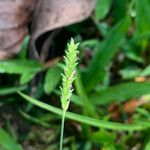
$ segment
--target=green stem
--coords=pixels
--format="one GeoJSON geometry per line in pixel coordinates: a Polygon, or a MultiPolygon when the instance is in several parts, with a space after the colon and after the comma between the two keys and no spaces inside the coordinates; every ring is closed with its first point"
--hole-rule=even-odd
{"type": "Polygon", "coordinates": [[[65,110],[63,110],[62,115],[62,119],[61,128],[60,141],[60,146],[59,150],[62,150],[63,148],[63,140],[64,130],[65,116],[65,110]]]}

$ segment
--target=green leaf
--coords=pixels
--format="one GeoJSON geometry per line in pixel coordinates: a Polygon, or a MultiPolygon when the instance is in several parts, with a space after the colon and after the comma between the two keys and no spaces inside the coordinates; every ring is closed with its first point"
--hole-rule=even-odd
{"type": "Polygon", "coordinates": [[[42,69],[42,65],[39,63],[35,61],[29,60],[5,60],[3,61],[4,60],[0,61],[0,73],[16,74],[23,74],[30,71],[34,71],[36,72],[41,70],[42,69]]]}
{"type": "Polygon", "coordinates": [[[103,80],[107,67],[111,61],[112,57],[116,54],[118,47],[121,41],[125,35],[125,34],[128,30],[130,23],[130,19],[131,18],[127,17],[124,19],[115,26],[107,36],[106,39],[101,47],[101,49],[97,49],[97,50],[94,57],[93,58],[87,71],[84,75],[84,77],[83,79],[86,90],[89,91],[99,82],[103,80]]]}
{"type": "Polygon", "coordinates": [[[140,76],[149,76],[150,74],[150,65],[148,66],[141,72],[140,76]]]}
{"type": "Polygon", "coordinates": [[[42,66],[43,65],[35,61],[27,60],[6,60],[4,61],[0,61],[0,73],[15,74],[23,75],[21,77],[21,82],[22,84],[26,83],[32,79],[37,72],[41,71],[44,67],[42,66]]]}
{"type": "Polygon", "coordinates": [[[149,150],[150,148],[150,140],[149,138],[148,142],[147,142],[145,147],[144,150],[149,150]]]}
{"type": "Polygon", "coordinates": [[[29,81],[33,79],[34,75],[35,76],[37,72],[27,72],[23,74],[20,79],[20,84],[24,84],[29,82],[29,81]]]}
{"type": "MultiPolygon", "coordinates": [[[[116,85],[110,87],[100,91],[95,91],[97,92],[88,95],[88,97],[93,104],[96,105],[105,105],[115,101],[116,102],[123,102],[129,99],[136,98],[138,98],[144,95],[146,95],[150,93],[150,83],[148,82],[142,83],[130,82],[126,82],[128,83],[123,83],[116,85]]],[[[71,102],[79,106],[83,106],[84,104],[83,100],[78,96],[74,94],[73,93],[71,100],[71,102]]],[[[60,95],[60,93],[59,91],[55,91],[56,94],[60,95]]]]}
{"type": "Polygon", "coordinates": [[[121,20],[122,20],[122,17],[123,19],[126,15],[126,9],[127,11],[126,6],[127,1],[125,0],[114,0],[113,3],[112,16],[115,22],[117,22],[121,20]]]}
{"type": "Polygon", "coordinates": [[[25,85],[17,87],[7,87],[3,88],[5,87],[1,88],[0,89],[0,96],[12,94],[17,92],[15,91],[19,91],[17,90],[22,91],[24,90],[28,87],[25,85]]]}
{"type": "Polygon", "coordinates": [[[22,116],[29,121],[37,124],[38,125],[40,125],[44,127],[49,128],[51,127],[49,123],[45,122],[38,118],[31,116],[25,112],[24,112],[20,109],[19,111],[22,116]]]}
{"type": "MultiPolygon", "coordinates": [[[[145,130],[145,129],[150,127],[150,125],[146,124],[142,125],[138,122],[137,124],[133,123],[134,124],[126,124],[111,122],[103,120],[96,119],[88,117],[73,113],[69,112],[66,112],[66,113],[65,117],[72,120],[80,122],[86,124],[96,127],[98,127],[99,129],[99,127],[107,129],[122,130],[130,131],[141,130],[145,130]]],[[[18,94],[28,101],[39,107],[40,107],[46,110],[54,113],[58,115],[62,115],[62,110],[58,108],[52,106],[44,103],[33,98],[20,92],[18,92],[18,94]]]]}
{"type": "Polygon", "coordinates": [[[101,20],[105,18],[108,13],[109,12],[112,0],[97,0],[95,12],[95,16],[97,20],[101,20]]]}
{"type": "Polygon", "coordinates": [[[85,40],[81,42],[79,46],[80,48],[85,47],[95,48],[99,43],[100,42],[96,39],[92,39],[88,40],[85,40]]]}
{"type": "Polygon", "coordinates": [[[150,82],[137,83],[135,82],[127,82],[129,83],[124,83],[117,85],[111,87],[99,92],[96,92],[90,95],[91,101],[93,101],[93,103],[97,105],[102,104],[106,104],[110,103],[114,101],[120,102],[133,98],[138,98],[142,96],[143,95],[149,94],[150,92],[150,82]]]}
{"type": "Polygon", "coordinates": [[[109,27],[108,23],[104,22],[99,22],[96,24],[99,31],[105,39],[105,37],[106,37],[109,31],[109,27]]]}
{"type": "Polygon", "coordinates": [[[128,44],[123,45],[122,49],[124,53],[127,58],[132,60],[136,62],[143,63],[144,61],[144,59],[142,57],[140,52],[136,50],[138,49],[137,48],[132,46],[129,41],[128,44]]]}
{"type": "Polygon", "coordinates": [[[0,148],[3,148],[9,150],[23,150],[21,146],[15,142],[11,136],[4,130],[1,128],[0,129],[0,148]]]}
{"type": "Polygon", "coordinates": [[[59,68],[61,67],[56,66],[52,66],[54,67],[49,68],[46,74],[44,85],[44,89],[47,94],[49,94],[55,89],[61,78],[61,75],[62,69],[59,68]]]}
{"type": "Polygon", "coordinates": [[[141,72],[141,69],[140,69],[136,67],[129,67],[124,69],[123,69],[119,71],[119,72],[123,79],[132,79],[139,76],[141,72]]]}
{"type": "Polygon", "coordinates": [[[143,40],[150,40],[150,32],[148,31],[149,32],[139,34],[139,35],[132,37],[133,38],[128,41],[130,44],[135,44],[140,41],[143,40]]]}
{"type": "Polygon", "coordinates": [[[119,72],[121,75],[123,79],[132,79],[136,77],[145,77],[150,75],[150,66],[148,66],[143,70],[142,70],[139,68],[130,67],[120,70],[119,72]]]}
{"type": "Polygon", "coordinates": [[[105,143],[114,144],[116,137],[115,133],[111,133],[105,130],[101,130],[97,131],[91,134],[90,138],[91,140],[100,144],[105,143]]]}
{"type": "MultiPolygon", "coordinates": [[[[150,16],[149,12],[150,6],[150,1],[148,0],[138,0],[134,1],[136,2],[136,8],[135,10],[137,15],[136,16],[136,21],[135,19],[136,26],[135,37],[145,33],[145,34],[148,33],[149,33],[150,29],[150,22],[149,24],[150,16]]],[[[147,46],[148,42],[148,40],[144,39],[146,40],[142,40],[138,43],[144,48],[147,46]]]]}
{"type": "Polygon", "coordinates": [[[29,42],[30,38],[28,34],[24,39],[22,43],[22,45],[21,49],[19,53],[19,58],[22,60],[26,59],[28,49],[29,45],[29,42]]]}

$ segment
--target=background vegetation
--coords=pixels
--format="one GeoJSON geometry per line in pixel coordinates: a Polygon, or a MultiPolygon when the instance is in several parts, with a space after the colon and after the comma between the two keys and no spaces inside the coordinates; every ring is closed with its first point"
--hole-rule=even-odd
{"type": "Polygon", "coordinates": [[[21,52],[14,58],[0,61],[0,150],[56,150],[59,146],[59,139],[61,118],[60,101],[60,91],[62,67],[62,57],[67,42],[73,37],[75,41],[80,43],[79,48],[80,53],[79,58],[79,64],[77,68],[77,77],[74,84],[74,91],[68,111],[73,113],[66,113],[66,121],[64,133],[64,150],[146,150],[150,150],[150,77],[150,48],[149,44],[150,40],[150,0],[105,0],[98,1],[93,14],[85,21],[63,28],[59,34],[54,38],[51,47],[51,51],[46,62],[41,62],[33,59],[29,54],[29,48],[28,44],[31,37],[27,36],[22,44],[21,52]],[[28,95],[15,93],[19,90],[28,95]]]}

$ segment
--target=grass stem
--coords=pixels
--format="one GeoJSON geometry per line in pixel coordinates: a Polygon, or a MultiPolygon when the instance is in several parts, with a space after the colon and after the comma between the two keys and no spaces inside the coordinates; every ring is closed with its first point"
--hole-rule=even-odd
{"type": "Polygon", "coordinates": [[[64,130],[65,116],[65,110],[63,110],[62,115],[61,129],[60,140],[60,146],[59,150],[62,150],[63,148],[63,138],[64,130]]]}

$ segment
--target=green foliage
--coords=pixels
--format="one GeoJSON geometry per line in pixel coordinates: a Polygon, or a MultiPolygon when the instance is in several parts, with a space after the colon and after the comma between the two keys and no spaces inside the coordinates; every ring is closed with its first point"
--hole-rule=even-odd
{"type": "MultiPolygon", "coordinates": [[[[80,101],[84,104],[86,104],[84,108],[83,109],[85,113],[86,114],[87,114],[94,117],[94,116],[98,116],[97,115],[95,108],[93,104],[88,97],[88,96],[85,91],[82,83],[81,78],[79,71],[77,72],[77,76],[75,80],[75,87],[77,88],[75,88],[79,97],[80,101]]],[[[79,101],[78,98],[77,101],[79,101]]]]}
{"type": "Polygon", "coordinates": [[[52,66],[54,67],[49,68],[46,74],[45,79],[44,85],[44,89],[47,94],[49,94],[54,91],[54,90],[59,82],[61,78],[61,74],[62,70],[57,66],[52,66]]]}
{"type": "Polygon", "coordinates": [[[19,60],[8,60],[0,61],[0,73],[15,74],[21,75],[20,83],[23,84],[24,84],[30,81],[37,73],[43,69],[43,66],[39,63],[35,61],[29,60],[21,60],[17,59],[19,60]]]}
{"type": "MultiPolygon", "coordinates": [[[[148,82],[143,83],[127,82],[128,83],[123,83],[112,86],[111,86],[108,88],[103,89],[99,91],[98,90],[88,95],[89,99],[92,101],[93,105],[97,106],[98,105],[107,105],[113,102],[118,102],[118,103],[127,101],[129,99],[135,98],[139,98],[143,95],[145,95],[149,94],[150,87],[150,83],[148,82]]],[[[71,101],[78,106],[82,106],[83,107],[85,102],[84,102],[82,98],[74,94],[73,93],[71,101]]],[[[85,108],[87,107],[86,105],[85,108]]]]}
{"type": "Polygon", "coordinates": [[[4,130],[1,128],[0,129],[0,149],[13,150],[23,150],[21,146],[15,142],[13,138],[4,130]]]}
{"type": "Polygon", "coordinates": [[[99,104],[108,104],[114,101],[119,102],[134,98],[138,98],[142,96],[143,95],[149,94],[150,86],[150,82],[140,83],[131,82],[127,83],[121,83],[123,84],[113,86],[101,91],[93,93],[92,95],[91,93],[91,99],[93,102],[94,103],[98,105],[99,104]]]}
{"type": "Polygon", "coordinates": [[[28,36],[26,36],[23,41],[22,46],[20,51],[19,56],[20,59],[24,59],[25,60],[27,56],[28,49],[30,37],[28,36]]]}
{"type": "MultiPolygon", "coordinates": [[[[29,55],[29,47],[30,37],[28,36],[24,39],[20,53],[14,58],[0,61],[0,112],[1,116],[0,121],[6,130],[10,130],[7,126],[8,122],[12,123],[12,127],[17,126],[21,131],[26,129],[26,122],[29,129],[27,133],[17,132],[17,138],[22,145],[33,143],[35,149],[51,150],[58,149],[59,143],[58,135],[59,133],[59,125],[62,116],[67,119],[65,134],[63,142],[64,149],[69,149],[74,150],[78,149],[85,150],[99,149],[106,150],[117,150],[134,149],[137,145],[140,149],[149,150],[150,144],[149,132],[150,110],[150,54],[149,50],[150,32],[150,12],[150,0],[133,0],[129,1],[123,0],[98,0],[92,15],[84,22],[62,28],[60,33],[50,41],[50,52],[47,57],[46,62],[40,62],[40,60],[33,60],[34,56],[29,55]],[[64,47],[71,35],[75,39],[75,43],[72,39],[67,48],[64,66],[61,55],[59,58],[53,58],[63,53],[64,47]],[[38,130],[42,129],[42,135],[47,128],[50,138],[44,135],[41,142],[39,137],[32,128],[38,130]],[[16,94],[18,90],[24,92],[19,94],[28,101],[21,100],[21,97],[16,94]],[[130,105],[133,99],[137,104],[130,105]],[[127,113],[125,106],[132,111],[127,113]],[[79,65],[77,66],[77,54],[79,58],[79,65]],[[65,112],[67,109],[71,100],[69,111],[65,112]],[[137,79],[142,79],[143,81],[137,83],[137,79]],[[58,132],[51,135],[49,131],[58,132]],[[72,83],[76,75],[75,84],[72,83]],[[62,104],[63,110],[58,108],[62,104]],[[36,139],[32,139],[33,135],[36,135],[36,139]],[[60,61],[55,63],[55,59],[60,61]],[[80,43],[79,47],[76,43],[80,43]],[[61,76],[64,79],[61,81],[61,76]],[[74,92],[71,91],[74,87],[74,92]],[[61,84],[61,91],[59,87],[61,84]],[[118,105],[113,109],[112,107],[118,105]],[[34,106],[42,108],[40,109],[34,106]]],[[[10,137],[6,131],[0,128],[0,145],[3,149],[14,150],[21,149],[15,141],[10,137]],[[16,147],[10,146],[13,142],[16,147]]],[[[44,42],[44,38],[39,38],[37,46],[40,54],[44,42]]]]}
{"type": "Polygon", "coordinates": [[[144,149],[145,150],[149,150],[150,148],[150,140],[149,140],[146,145],[144,149]]]}
{"type": "Polygon", "coordinates": [[[107,143],[108,145],[108,143],[112,145],[113,145],[114,142],[116,138],[116,135],[113,133],[109,133],[108,131],[102,130],[98,130],[100,131],[97,131],[93,133],[92,134],[90,138],[92,139],[90,140],[100,143],[107,143]]]}
{"type": "Polygon", "coordinates": [[[109,12],[112,0],[106,0],[100,1],[102,0],[97,0],[95,12],[95,16],[97,20],[101,20],[104,19],[108,12],[109,12]]]}
{"type": "Polygon", "coordinates": [[[131,18],[127,17],[120,22],[110,31],[105,40],[100,48],[98,46],[98,48],[88,68],[83,80],[84,80],[84,84],[87,91],[90,91],[98,82],[103,80],[105,75],[106,70],[107,70],[113,56],[116,54],[117,50],[118,47],[121,41],[125,35],[129,27],[130,23],[130,19],[131,18]]]}
{"type": "Polygon", "coordinates": [[[123,79],[132,79],[136,77],[145,77],[150,75],[150,66],[147,66],[146,68],[142,70],[138,68],[134,67],[127,68],[120,70],[120,73],[123,79]]]}
{"type": "MultiPolygon", "coordinates": [[[[86,124],[91,125],[91,126],[99,128],[100,127],[106,129],[122,130],[129,131],[144,130],[150,127],[150,124],[149,126],[148,122],[145,124],[139,122],[137,123],[128,125],[124,124],[111,122],[103,120],[101,120],[97,119],[84,116],[69,112],[66,112],[66,118],[76,121],[86,124]]],[[[20,92],[18,92],[23,98],[37,106],[42,108],[46,110],[54,113],[60,115],[62,115],[63,111],[60,109],[44,103],[37,100],[31,97],[20,92]]]]}
{"type": "MultiPolygon", "coordinates": [[[[150,20],[149,10],[150,6],[150,1],[148,0],[144,0],[141,2],[140,0],[136,0],[135,3],[135,11],[137,15],[136,20],[135,18],[136,23],[136,27],[135,36],[141,35],[141,34],[149,32],[150,26],[149,20],[150,20]]],[[[148,42],[147,40],[141,40],[139,43],[143,48],[147,46],[148,42]]]]}
{"type": "MultiPolygon", "coordinates": [[[[113,4],[112,8],[113,6],[112,12],[112,16],[116,23],[117,22],[121,20],[123,19],[121,18],[125,18],[127,14],[128,9],[127,11],[127,5],[126,0],[115,0],[114,2],[113,0],[113,4]]],[[[129,2],[128,4],[130,5],[129,2]]],[[[132,1],[131,2],[132,4],[132,1]]]]}
{"type": "Polygon", "coordinates": [[[21,91],[26,89],[28,87],[25,85],[17,87],[7,87],[3,88],[5,87],[1,88],[0,89],[0,96],[12,94],[17,92],[15,91],[19,91],[17,90],[21,91]]]}

